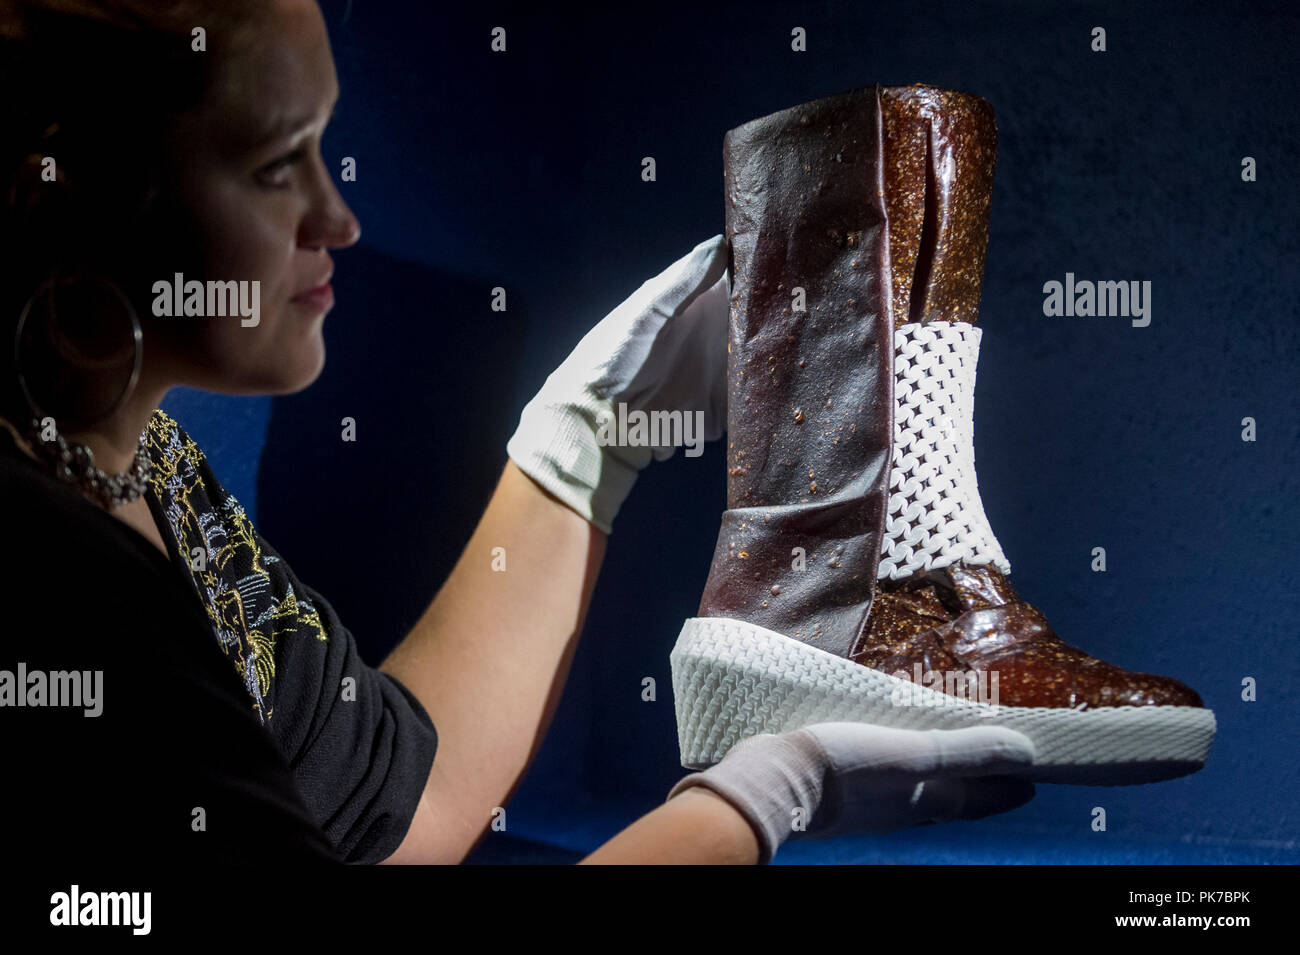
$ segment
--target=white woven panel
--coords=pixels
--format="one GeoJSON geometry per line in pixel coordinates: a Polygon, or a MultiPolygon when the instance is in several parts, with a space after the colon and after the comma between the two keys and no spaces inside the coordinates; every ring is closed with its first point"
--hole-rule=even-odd
{"type": "Polygon", "coordinates": [[[1035,746],[1035,763],[1022,774],[1038,781],[1109,785],[1148,782],[1184,774],[1203,765],[1215,734],[1216,720],[1212,710],[1177,706],[1126,706],[1083,709],[998,706],[955,699],[743,621],[727,618],[688,618],[670,657],[682,765],[694,768],[716,764],[737,741],[761,733],[780,733],[824,721],[852,721],[908,729],[953,729],[998,724],[1026,734],[1035,746]],[[899,685],[941,705],[896,705],[892,694],[899,685]]]}
{"type": "Polygon", "coordinates": [[[895,417],[889,505],[878,578],[902,579],[920,571],[948,566],[957,562],[995,565],[1006,575],[1011,568],[988,522],[979,496],[975,468],[973,437],[974,386],[981,330],[968,323],[936,321],[906,324],[895,330],[895,417]]]}

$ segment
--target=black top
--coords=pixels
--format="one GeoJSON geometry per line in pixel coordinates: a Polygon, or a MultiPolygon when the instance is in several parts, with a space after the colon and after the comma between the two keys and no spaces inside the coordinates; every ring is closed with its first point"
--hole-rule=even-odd
{"type": "Polygon", "coordinates": [[[146,433],[153,473],[147,499],[173,558],[169,562],[146,538],[49,476],[0,429],[0,589],[5,613],[0,625],[0,746],[7,769],[0,794],[8,850],[91,860],[220,862],[256,865],[300,861],[379,862],[392,853],[404,838],[436,750],[436,732],[425,710],[399,682],[360,661],[353,638],[326,601],[296,578],[216,480],[201,452],[172,419],[157,411],[146,433]]]}

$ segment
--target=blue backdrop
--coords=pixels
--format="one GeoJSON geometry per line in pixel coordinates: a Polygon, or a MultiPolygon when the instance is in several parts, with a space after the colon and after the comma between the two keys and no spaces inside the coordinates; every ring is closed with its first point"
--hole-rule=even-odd
{"type": "MultiPolygon", "coordinates": [[[[175,391],[165,404],[206,450],[216,470],[299,574],[331,599],[374,664],[403,636],[450,570],[498,478],[520,409],[584,332],[640,284],[724,226],[720,140],[727,129],[772,111],[852,87],[920,82],[976,93],[995,106],[999,153],[981,317],[983,337],[975,416],[981,494],[1022,596],[1043,610],[1065,640],[1126,668],[1175,676],[1195,687],[1217,714],[1220,732],[1202,773],[1156,785],[1107,789],[1042,785],[1031,804],[998,818],[876,837],[787,846],[778,861],[1019,862],[1297,862],[1300,682],[1294,610],[1299,512],[1296,289],[1297,11],[1291,3],[1217,10],[1219,4],[853,3],[666,3],[557,12],[510,4],[325,3],[343,94],[325,144],[329,164],[356,157],[359,181],[340,185],[365,230],[359,247],[336,254],[338,304],[325,325],[329,358],[322,378],[304,393],[272,401],[175,391]],[[1152,323],[1139,329],[1122,318],[1045,318],[1043,282],[1077,277],[1152,281],[1152,323]],[[508,52],[489,51],[491,27],[507,28],[508,52]],[[341,417],[358,420],[358,442],[339,441],[341,417]],[[658,182],[640,181],[641,157],[656,157],[658,182]],[[508,312],[489,310],[494,285],[508,289],[508,312]],[[1089,570],[1093,547],[1106,547],[1107,572],[1089,570]],[[807,53],[791,52],[793,27],[807,29],[807,53]],[[1090,830],[1093,807],[1107,809],[1107,832],[1090,830]],[[1258,181],[1241,180],[1244,156],[1257,160],[1258,181]],[[1106,28],[1107,52],[1090,49],[1095,26],[1106,28]],[[1258,680],[1258,700],[1242,701],[1244,678],[1258,680]],[[1257,421],[1257,441],[1241,440],[1244,417],[1257,421]]],[[[562,707],[535,765],[509,809],[507,833],[489,835],[474,860],[573,859],[659,803],[679,775],[667,653],[701,596],[725,495],[723,448],[715,442],[699,459],[678,455],[645,471],[618,520],[562,707]],[[643,677],[657,679],[658,701],[641,701],[643,677]]]]}

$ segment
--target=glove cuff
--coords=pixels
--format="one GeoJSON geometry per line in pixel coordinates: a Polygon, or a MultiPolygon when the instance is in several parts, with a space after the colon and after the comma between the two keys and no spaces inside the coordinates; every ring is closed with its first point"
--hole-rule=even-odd
{"type": "Polygon", "coordinates": [[[711,790],[724,799],[745,818],[756,834],[759,853],[758,865],[766,865],[770,863],[786,834],[777,828],[785,824],[772,814],[759,811],[746,793],[715,776],[709,776],[705,773],[694,773],[680,780],[668,794],[668,800],[691,788],[703,787],[711,790]]]}
{"type": "Polygon", "coordinates": [[[649,448],[618,448],[602,446],[597,438],[602,416],[614,413],[609,402],[585,391],[574,400],[551,400],[544,390],[523,409],[518,427],[507,443],[507,454],[522,471],[571,509],[607,534],[612,533],[612,522],[650,456],[649,448]]]}
{"type": "Polygon", "coordinates": [[[823,798],[825,765],[824,752],[811,734],[797,731],[780,735],[763,734],[743,740],[732,748],[721,762],[705,771],[685,777],[669,793],[669,799],[691,786],[704,785],[727,799],[749,822],[759,837],[760,865],[770,862],[780,845],[793,836],[794,810],[803,810],[805,826],[811,824],[823,798]]]}

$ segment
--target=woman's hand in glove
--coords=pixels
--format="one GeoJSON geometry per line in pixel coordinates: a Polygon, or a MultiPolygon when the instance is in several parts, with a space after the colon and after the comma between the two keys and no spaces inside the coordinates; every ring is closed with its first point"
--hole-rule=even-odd
{"type": "Polygon", "coordinates": [[[653,459],[664,460],[674,453],[673,435],[660,434],[657,445],[621,445],[607,439],[617,435],[620,403],[628,412],[677,412],[683,436],[695,443],[719,438],[726,426],[726,358],[729,293],[727,277],[728,252],[725,238],[720,234],[704,242],[660,274],[650,279],[585,335],[565,361],[547,379],[540,392],[524,407],[518,428],[506,446],[509,458],[538,484],[606,533],[641,469],[653,459]],[[702,435],[694,430],[699,420],[702,413],[702,435]]]}
{"type": "Polygon", "coordinates": [[[767,863],[787,838],[823,838],[857,832],[885,832],[923,823],[979,818],[1018,807],[1033,797],[1034,787],[1030,782],[1007,775],[1033,764],[1034,746],[1026,736],[1004,727],[993,726],[948,730],[909,730],[846,722],[827,722],[779,735],[763,734],[738,742],[716,766],[683,778],[669,794],[669,799],[694,786],[706,786],[731,803],[749,822],[759,839],[759,863],[767,863]]]}

